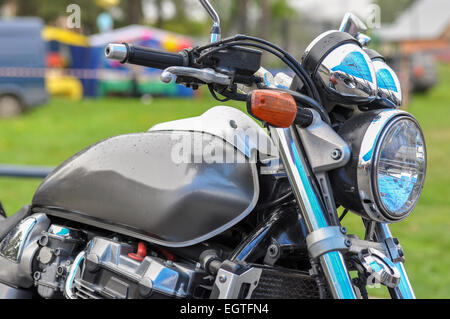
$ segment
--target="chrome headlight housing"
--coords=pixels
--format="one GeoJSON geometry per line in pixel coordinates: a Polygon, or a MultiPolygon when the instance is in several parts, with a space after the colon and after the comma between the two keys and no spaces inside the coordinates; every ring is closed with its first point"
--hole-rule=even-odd
{"type": "Polygon", "coordinates": [[[401,106],[402,102],[402,94],[400,82],[396,74],[386,63],[384,57],[377,52],[373,50],[369,49],[365,49],[365,51],[371,59],[376,73],[378,87],[377,96],[374,102],[377,106],[390,107],[397,107],[401,106]]]}
{"type": "Polygon", "coordinates": [[[411,114],[400,110],[372,110],[355,116],[345,123],[338,132],[351,147],[352,151],[352,157],[349,163],[344,167],[332,172],[330,178],[332,183],[336,201],[340,204],[367,219],[389,223],[397,222],[407,217],[415,206],[420,196],[424,184],[426,169],[426,148],[423,134],[417,121],[411,114]]]}
{"type": "Polygon", "coordinates": [[[369,103],[374,100],[377,94],[377,79],[374,67],[370,58],[362,48],[360,43],[356,39],[346,32],[334,31],[329,31],[320,35],[308,46],[303,57],[302,64],[311,76],[315,83],[325,95],[327,99],[336,103],[347,104],[354,104],[369,103]]]}

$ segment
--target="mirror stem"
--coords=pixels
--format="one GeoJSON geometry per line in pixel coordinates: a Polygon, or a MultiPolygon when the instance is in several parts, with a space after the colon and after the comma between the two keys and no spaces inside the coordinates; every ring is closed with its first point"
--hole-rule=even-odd
{"type": "Polygon", "coordinates": [[[201,5],[203,6],[210,16],[214,23],[213,24],[210,34],[210,39],[211,43],[213,43],[221,40],[220,20],[219,16],[208,0],[200,0],[201,5]]]}

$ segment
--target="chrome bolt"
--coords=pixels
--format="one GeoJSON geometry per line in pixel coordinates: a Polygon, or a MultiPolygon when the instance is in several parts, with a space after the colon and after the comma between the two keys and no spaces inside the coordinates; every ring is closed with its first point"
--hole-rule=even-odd
{"type": "Polygon", "coordinates": [[[347,231],[346,227],[342,226],[340,229],[342,234],[346,234],[347,232],[347,231]]]}
{"type": "Polygon", "coordinates": [[[268,250],[269,256],[273,258],[276,257],[278,253],[278,249],[277,245],[273,244],[269,246],[268,250]]]}
{"type": "Polygon", "coordinates": [[[346,239],[345,242],[344,242],[347,247],[353,246],[352,245],[352,243],[350,239],[346,239]]]}
{"type": "Polygon", "coordinates": [[[220,275],[219,278],[219,282],[224,283],[226,282],[227,278],[225,275],[220,275]]]}
{"type": "Polygon", "coordinates": [[[341,150],[337,149],[334,149],[331,153],[331,158],[334,160],[338,160],[342,157],[342,153],[341,150]]]}

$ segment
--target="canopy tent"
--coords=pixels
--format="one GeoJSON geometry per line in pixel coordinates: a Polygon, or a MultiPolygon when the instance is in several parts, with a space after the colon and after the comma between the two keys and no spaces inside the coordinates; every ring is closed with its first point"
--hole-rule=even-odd
{"type": "Polygon", "coordinates": [[[46,26],[42,32],[42,37],[47,43],[47,67],[54,68],[56,72],[49,72],[46,76],[46,84],[51,94],[56,95],[62,94],[67,95],[75,99],[79,99],[84,95],[95,95],[95,79],[91,79],[81,76],[87,70],[91,70],[95,68],[95,64],[93,62],[91,49],[89,46],[89,41],[87,37],[72,31],[51,26],[46,26]],[[61,73],[62,68],[65,72],[61,73]]]}

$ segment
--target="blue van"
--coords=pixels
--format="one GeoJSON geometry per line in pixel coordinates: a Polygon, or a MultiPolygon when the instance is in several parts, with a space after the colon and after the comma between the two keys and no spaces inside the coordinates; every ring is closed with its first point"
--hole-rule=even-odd
{"type": "Polygon", "coordinates": [[[19,114],[26,109],[46,102],[48,98],[48,94],[45,86],[45,62],[46,52],[45,43],[41,35],[43,25],[43,21],[38,18],[16,18],[9,20],[0,20],[0,117],[11,117],[19,114]]]}

